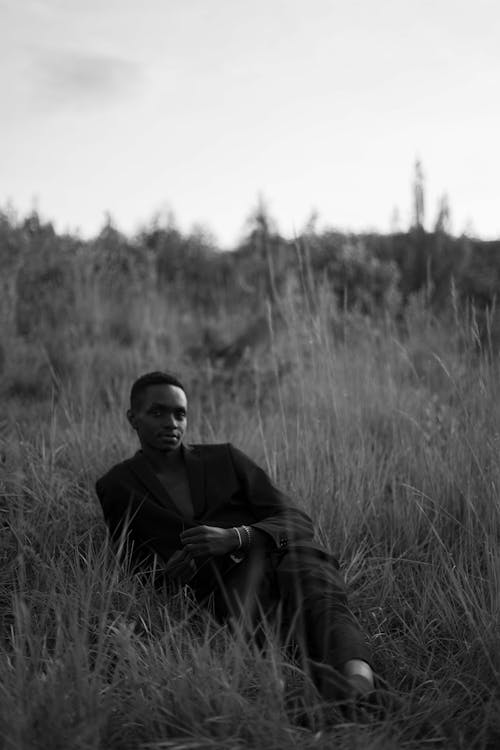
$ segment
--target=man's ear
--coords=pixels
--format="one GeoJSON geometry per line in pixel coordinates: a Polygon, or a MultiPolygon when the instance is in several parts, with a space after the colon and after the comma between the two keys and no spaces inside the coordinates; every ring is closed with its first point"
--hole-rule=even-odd
{"type": "Polygon", "coordinates": [[[129,422],[133,429],[136,430],[136,419],[134,414],[132,410],[128,408],[126,415],[129,422]]]}

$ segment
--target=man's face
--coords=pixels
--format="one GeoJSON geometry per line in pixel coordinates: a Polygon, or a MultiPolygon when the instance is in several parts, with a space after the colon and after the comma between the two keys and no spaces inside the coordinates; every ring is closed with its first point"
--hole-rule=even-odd
{"type": "Polygon", "coordinates": [[[137,433],[142,447],[148,447],[154,450],[164,452],[172,452],[180,447],[187,425],[187,400],[184,392],[180,387],[164,384],[156,384],[147,387],[139,397],[138,402],[128,411],[127,415],[130,423],[137,433]]]}

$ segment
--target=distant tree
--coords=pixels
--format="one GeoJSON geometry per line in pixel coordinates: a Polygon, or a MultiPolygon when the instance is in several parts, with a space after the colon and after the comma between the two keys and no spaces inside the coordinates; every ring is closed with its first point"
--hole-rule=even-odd
{"type": "Polygon", "coordinates": [[[302,234],[308,236],[317,234],[318,230],[319,214],[317,210],[313,209],[310,214],[306,222],[302,231],[302,234]]]}
{"type": "Polygon", "coordinates": [[[425,201],[424,178],[423,170],[420,160],[416,159],[413,185],[413,210],[414,214],[413,219],[413,226],[416,228],[423,229],[425,217],[425,201]]]}
{"type": "Polygon", "coordinates": [[[42,335],[56,329],[64,320],[67,324],[74,302],[74,288],[75,270],[72,254],[66,251],[68,243],[57,235],[51,223],[42,221],[37,213],[33,212],[21,223],[22,246],[24,250],[22,262],[18,268],[15,278],[16,299],[15,316],[16,331],[18,335],[40,340],[42,335]]]}
{"type": "Polygon", "coordinates": [[[265,246],[268,239],[273,235],[277,233],[276,224],[270,214],[269,208],[263,196],[259,195],[257,206],[250,214],[246,222],[246,226],[248,231],[248,239],[255,244],[256,249],[260,250],[265,256],[265,246]]]}
{"type": "Polygon", "coordinates": [[[134,283],[139,284],[150,276],[150,260],[142,250],[139,244],[118,230],[110,214],[106,212],[103,226],[99,233],[91,242],[89,246],[89,255],[93,262],[93,272],[106,287],[109,293],[116,292],[121,295],[125,287],[130,292],[134,283]]]}
{"type": "Polygon", "coordinates": [[[450,233],[451,214],[448,197],[445,192],[441,197],[438,204],[438,211],[435,223],[434,230],[437,233],[450,233]]]}
{"type": "Polygon", "coordinates": [[[270,215],[268,207],[263,197],[259,196],[257,206],[250,215],[246,223],[248,234],[243,246],[249,248],[253,251],[257,267],[263,265],[267,270],[266,276],[265,295],[275,302],[277,294],[276,286],[274,253],[280,245],[280,237],[277,231],[276,224],[270,215]]]}

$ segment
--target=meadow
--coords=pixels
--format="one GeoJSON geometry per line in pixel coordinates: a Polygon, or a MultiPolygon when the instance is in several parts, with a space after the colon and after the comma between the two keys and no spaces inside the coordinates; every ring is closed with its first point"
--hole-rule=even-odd
{"type": "MultiPolygon", "coordinates": [[[[438,315],[430,308],[425,290],[412,295],[396,315],[388,304],[375,315],[343,307],[326,276],[312,278],[302,269],[261,302],[263,325],[237,351],[221,346],[212,358],[202,346],[201,329],[228,345],[246,330],[252,309],[214,305],[204,317],[189,310],[182,281],[166,290],[154,285],[114,289],[82,277],[49,329],[18,330],[6,313],[2,349],[0,612],[0,736],[4,748],[207,750],[341,748],[375,750],[403,748],[495,748],[500,742],[500,475],[498,452],[500,437],[499,362],[495,346],[481,338],[473,308],[459,300],[451,287],[446,307],[438,315]],[[374,648],[374,666],[397,700],[386,714],[324,722],[324,707],[300,668],[288,660],[270,629],[266,648],[261,651],[192,609],[187,593],[171,596],[145,585],[119,568],[110,550],[93,483],[108,468],[137,449],[125,416],[129,386],[138,373],[160,368],[174,369],[186,381],[190,399],[188,440],[231,441],[263,465],[282,489],[313,517],[319,538],[340,560],[350,588],[352,605],[374,648]]],[[[54,282],[49,297],[64,286],[64,275],[54,282]]],[[[20,289],[12,287],[12,301],[19,304],[20,289]]]]}

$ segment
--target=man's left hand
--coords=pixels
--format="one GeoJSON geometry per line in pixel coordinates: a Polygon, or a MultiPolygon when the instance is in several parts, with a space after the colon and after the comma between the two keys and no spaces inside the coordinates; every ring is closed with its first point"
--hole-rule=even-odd
{"type": "Polygon", "coordinates": [[[193,558],[212,556],[219,556],[233,552],[238,546],[238,538],[233,528],[228,529],[203,525],[184,531],[180,536],[180,541],[188,551],[193,558]]]}

